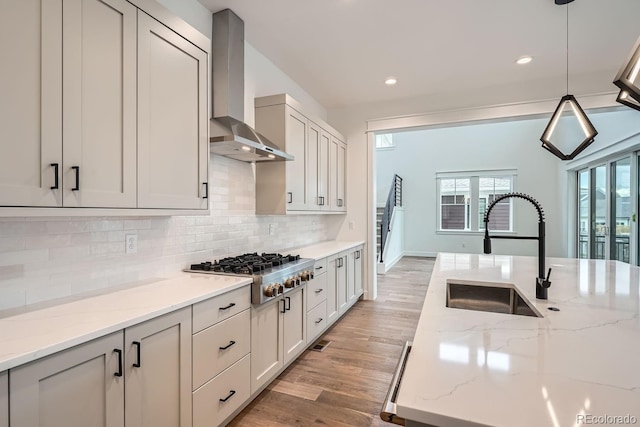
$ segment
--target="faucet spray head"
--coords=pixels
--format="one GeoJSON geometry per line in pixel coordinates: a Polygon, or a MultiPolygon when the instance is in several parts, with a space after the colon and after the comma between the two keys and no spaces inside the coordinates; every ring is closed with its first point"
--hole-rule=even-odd
{"type": "Polygon", "coordinates": [[[491,254],[491,241],[488,232],[488,224],[489,223],[485,222],[485,234],[483,242],[484,246],[484,254],[491,254]]]}

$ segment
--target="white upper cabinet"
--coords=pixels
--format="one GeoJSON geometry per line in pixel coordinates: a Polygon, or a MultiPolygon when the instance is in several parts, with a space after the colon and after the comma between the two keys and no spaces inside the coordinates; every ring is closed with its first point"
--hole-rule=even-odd
{"type": "Polygon", "coordinates": [[[132,208],[203,210],[208,209],[208,63],[209,41],[153,0],[22,0],[0,2],[0,51],[3,55],[0,79],[0,208],[1,216],[53,214],[54,210],[19,209],[15,207],[132,208]],[[154,15],[158,21],[141,11],[139,7],[154,15]]]}
{"type": "Polygon", "coordinates": [[[64,0],[63,25],[63,157],[64,161],[62,169],[63,205],[70,207],[103,207],[136,208],[136,9],[125,0],[64,0]]]}
{"type": "Polygon", "coordinates": [[[256,214],[279,214],[309,212],[346,212],[344,188],[346,169],[346,145],[342,142],[343,138],[332,128],[321,120],[303,113],[300,105],[288,95],[276,95],[256,99],[255,104],[256,130],[264,135],[288,153],[294,156],[294,160],[283,162],[259,162],[256,166],[256,214]],[[333,148],[334,141],[337,147],[333,148]]]}
{"type": "Polygon", "coordinates": [[[60,206],[62,202],[61,183],[62,161],[62,0],[0,1],[0,51],[3,55],[0,70],[0,161],[0,206],[60,206]]]}
{"type": "Polygon", "coordinates": [[[140,11],[138,23],[138,208],[173,208],[206,209],[208,200],[208,152],[207,54],[167,27],[140,11]]]}

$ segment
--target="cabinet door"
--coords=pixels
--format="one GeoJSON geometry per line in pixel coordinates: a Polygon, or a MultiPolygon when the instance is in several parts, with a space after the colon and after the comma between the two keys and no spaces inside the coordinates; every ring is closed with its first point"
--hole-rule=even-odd
{"type": "Polygon", "coordinates": [[[118,354],[115,349],[122,350],[123,340],[122,332],[118,332],[11,370],[10,398],[10,425],[22,427],[109,427],[124,426],[124,377],[114,376],[121,371],[122,353],[118,354]]]}
{"type": "Polygon", "coordinates": [[[190,427],[192,419],[191,364],[191,308],[189,307],[148,321],[125,330],[125,373],[126,385],[125,418],[127,427],[190,427]]]}
{"type": "Polygon", "coordinates": [[[306,118],[291,108],[287,106],[285,122],[286,134],[285,138],[286,144],[285,150],[290,154],[294,156],[294,160],[285,162],[286,186],[288,199],[287,210],[304,210],[308,209],[307,179],[307,172],[306,168],[307,160],[307,154],[308,122],[306,118]]]}
{"type": "Polygon", "coordinates": [[[255,392],[273,377],[283,365],[283,328],[282,315],[285,307],[285,303],[283,299],[279,299],[270,303],[254,306],[251,311],[251,393],[255,392]]]}
{"type": "Polygon", "coordinates": [[[136,17],[137,9],[125,0],[64,0],[63,29],[63,120],[64,142],[63,148],[64,164],[62,169],[64,206],[136,208],[136,200],[136,17]]]}
{"type": "Polygon", "coordinates": [[[285,364],[292,360],[303,351],[306,345],[306,326],[307,316],[304,295],[305,288],[301,288],[295,291],[287,293],[285,297],[284,329],[283,333],[284,353],[284,362],[285,364]]]}
{"type": "Polygon", "coordinates": [[[9,410],[8,403],[8,389],[7,372],[0,372],[0,427],[8,427],[9,418],[8,417],[9,410]]]}
{"type": "Polygon", "coordinates": [[[331,210],[337,210],[336,201],[338,197],[338,163],[339,141],[332,137],[331,137],[330,141],[329,150],[329,190],[327,195],[328,201],[328,208],[331,210]]]}
{"type": "Polygon", "coordinates": [[[330,143],[330,135],[323,131],[322,130],[320,141],[319,161],[318,188],[319,196],[323,197],[326,202],[322,207],[322,210],[329,210],[329,197],[330,175],[329,163],[330,143]]]}
{"type": "Polygon", "coordinates": [[[342,254],[337,260],[336,279],[336,287],[338,307],[339,315],[345,312],[347,308],[348,299],[347,292],[347,280],[348,276],[347,271],[347,261],[348,257],[346,254],[342,254]]]}
{"type": "Polygon", "coordinates": [[[207,55],[188,41],[139,10],[138,15],[138,208],[207,209],[208,191],[207,177],[208,158],[207,55]]]}
{"type": "Polygon", "coordinates": [[[362,246],[356,251],[356,255],[354,267],[355,296],[355,300],[357,300],[363,292],[363,269],[362,262],[363,248],[362,246]]]}
{"type": "Polygon", "coordinates": [[[0,70],[0,172],[0,206],[62,206],[61,180],[62,158],[62,0],[0,1],[0,51],[3,55],[0,70]],[[59,189],[52,189],[57,181],[59,189]]]}
{"type": "Polygon", "coordinates": [[[350,250],[347,257],[347,264],[346,268],[347,272],[347,305],[350,306],[355,300],[356,289],[355,278],[355,264],[356,260],[357,252],[356,250],[350,250]]]}
{"type": "Polygon", "coordinates": [[[340,142],[338,143],[337,162],[337,177],[336,200],[332,201],[335,210],[342,211],[346,211],[346,190],[346,144],[340,142]]]}
{"type": "Polygon", "coordinates": [[[320,209],[320,184],[320,161],[319,157],[320,153],[321,129],[314,123],[310,121],[308,123],[307,157],[307,168],[308,182],[307,180],[309,209],[314,210],[320,209]]]}
{"type": "Polygon", "coordinates": [[[331,324],[335,320],[336,320],[339,314],[338,301],[338,273],[339,269],[338,266],[341,258],[337,256],[328,257],[327,268],[327,292],[326,296],[327,300],[327,325],[331,324]]]}

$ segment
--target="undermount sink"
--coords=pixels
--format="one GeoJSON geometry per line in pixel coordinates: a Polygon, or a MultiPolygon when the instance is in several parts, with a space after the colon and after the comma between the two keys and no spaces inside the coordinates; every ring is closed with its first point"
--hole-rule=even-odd
{"type": "Polygon", "coordinates": [[[510,314],[534,317],[543,317],[537,310],[528,303],[527,299],[520,294],[515,288],[508,284],[501,283],[481,282],[477,282],[457,280],[447,280],[446,306],[452,308],[510,314]]]}

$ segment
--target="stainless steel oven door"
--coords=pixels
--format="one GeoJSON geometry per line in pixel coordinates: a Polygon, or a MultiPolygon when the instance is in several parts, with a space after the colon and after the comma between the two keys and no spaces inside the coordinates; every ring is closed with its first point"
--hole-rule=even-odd
{"type": "Polygon", "coordinates": [[[397,415],[396,406],[396,401],[399,389],[406,364],[412,345],[412,341],[407,341],[404,346],[390,385],[390,387],[381,410],[380,416],[383,421],[392,423],[405,426],[405,419],[397,415]]]}

